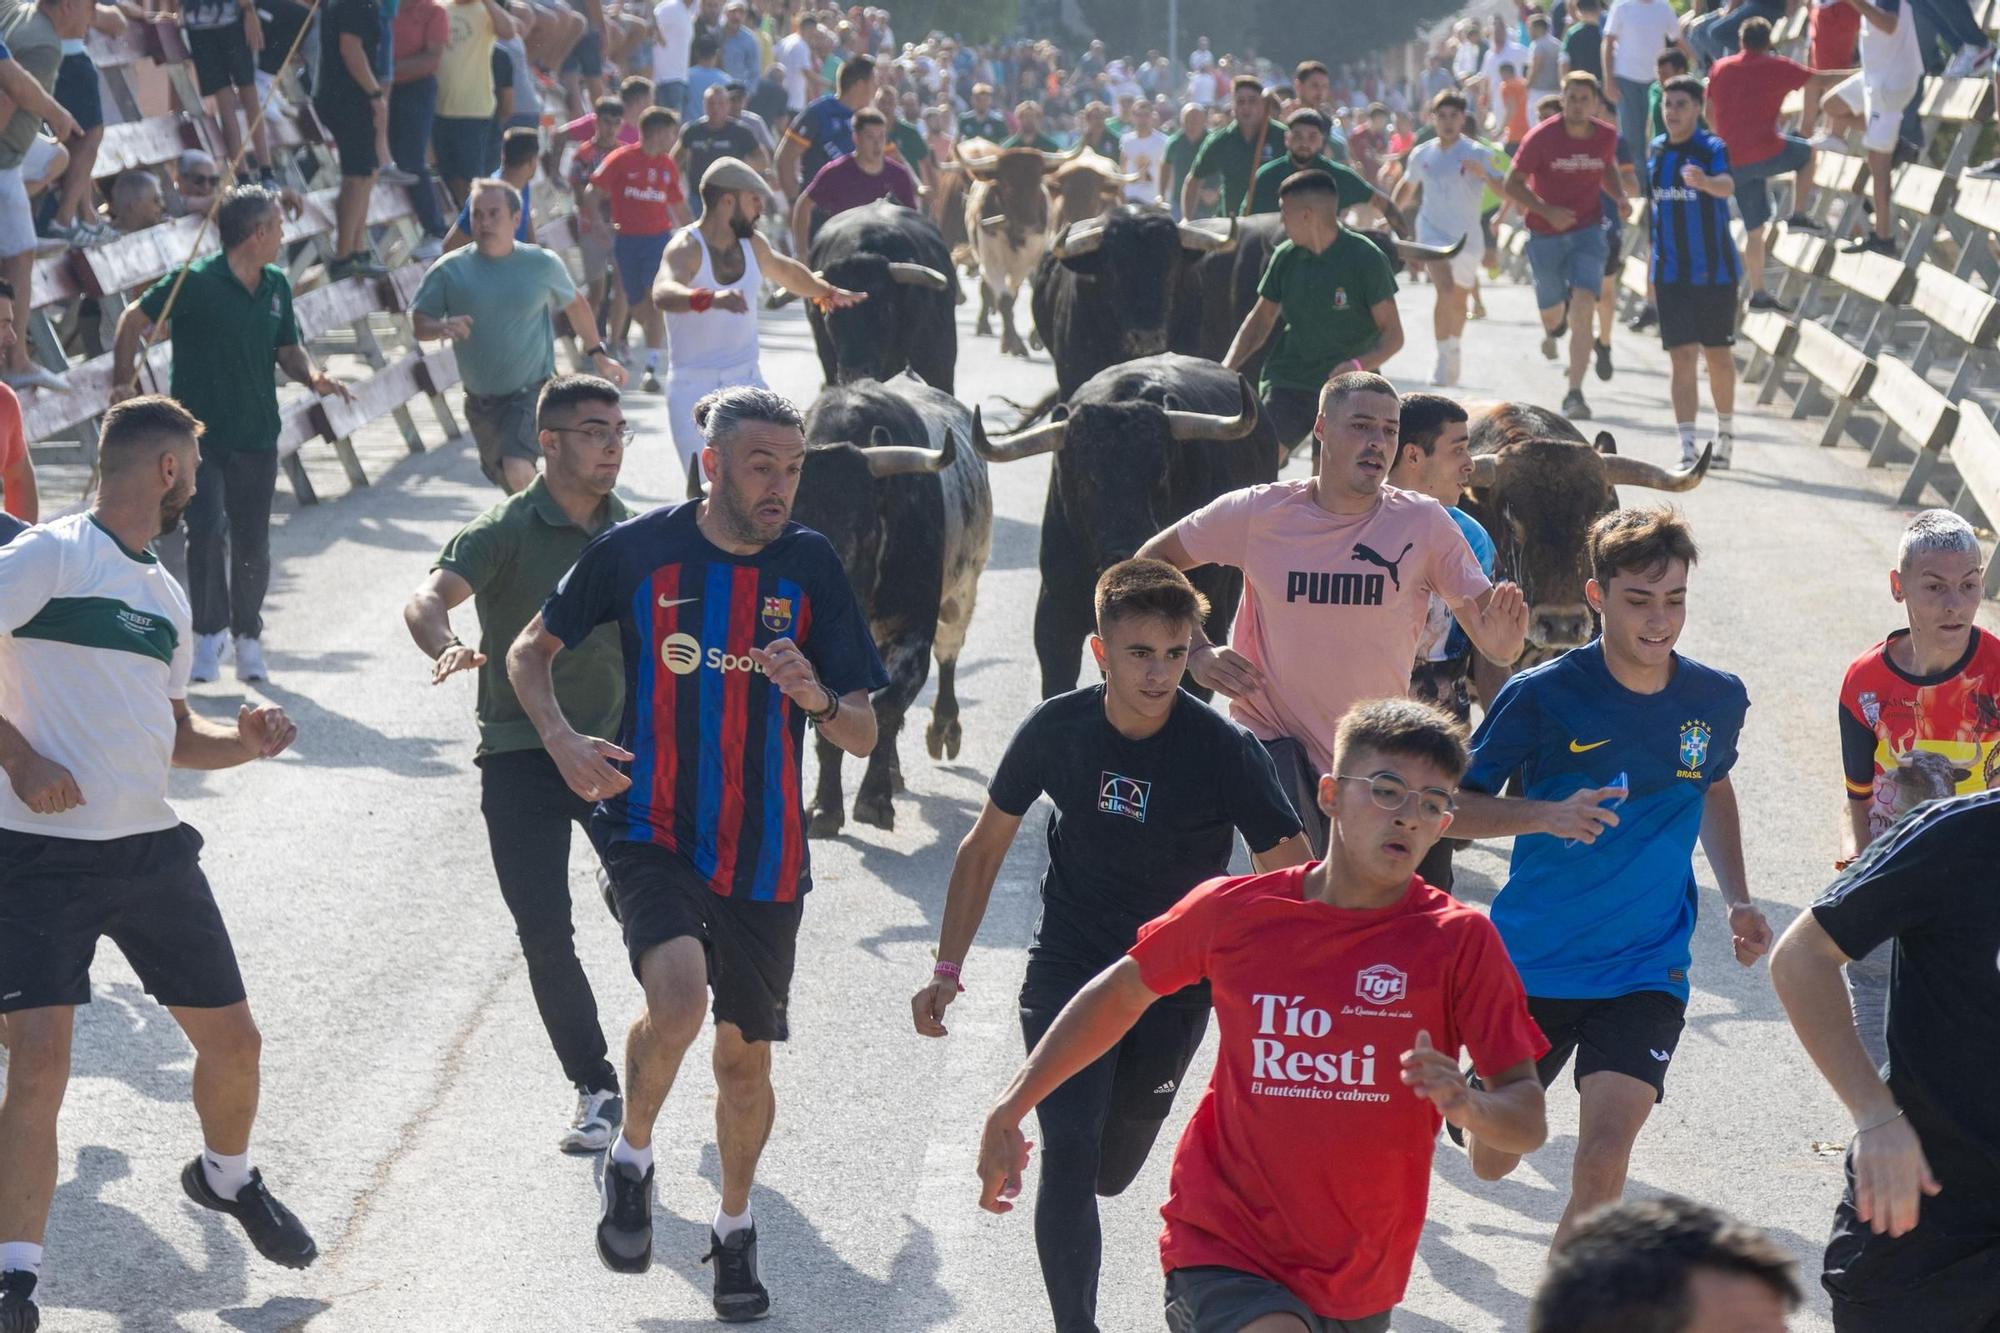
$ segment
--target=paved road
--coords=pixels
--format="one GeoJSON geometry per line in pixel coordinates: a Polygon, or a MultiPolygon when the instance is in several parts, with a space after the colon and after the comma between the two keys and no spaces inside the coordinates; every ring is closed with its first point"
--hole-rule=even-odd
{"type": "MultiPolygon", "coordinates": [[[[232,926],[266,1040],[266,1090],[254,1153],[276,1188],[315,1228],[324,1257],[304,1276],[264,1266],[229,1224],[183,1201],[174,1176],[199,1143],[188,1095],[189,1048],[109,947],[97,963],[97,1001],[81,1015],[44,1288],[51,1329],[682,1329],[708,1326],[706,1229],[717,1195],[705,1042],[661,1118],[655,1270],[640,1278],[609,1275],[592,1252],[597,1165],[553,1150],[570,1101],[538,1024],[477,817],[469,679],[433,689],[397,613],[445,537],[495,499],[463,443],[402,463],[367,492],[283,517],[269,641],[274,682],[254,692],[291,710],[301,739],[285,759],[223,774],[175,774],[177,805],[208,837],[207,865],[232,926]]],[[[967,742],[956,763],[936,766],[915,748],[892,834],[860,827],[815,850],[818,878],[800,948],[794,1039],[776,1058],[779,1117],[755,1200],[776,1327],[822,1331],[1046,1328],[1029,1217],[980,1214],[971,1169],[981,1114],[1021,1055],[1013,1005],[1044,855],[1027,836],[1007,862],[945,1043],[910,1034],[906,998],[927,973],[952,848],[968,829],[1006,736],[1035,699],[1029,626],[1045,459],[995,469],[996,541],[961,670],[967,742]]],[[[1900,620],[1885,583],[1901,518],[1852,453],[1820,450],[1798,425],[1746,413],[1737,466],[1684,499],[1704,544],[1685,648],[1744,675],[1754,701],[1739,774],[1754,891],[1781,928],[1827,879],[1841,797],[1833,707],[1844,662],[1900,620]]],[[[1638,1146],[1631,1189],[1689,1191],[1774,1229],[1812,1272],[1838,1186],[1843,1118],[1785,1027],[1763,969],[1741,970],[1730,957],[1705,864],[1690,1016],[1669,1093],[1638,1146]]],[[[1550,1144],[1501,1185],[1480,1186],[1450,1150],[1441,1153],[1422,1248],[1398,1330],[1518,1329],[1561,1203],[1576,1126],[1573,1092],[1552,1095],[1550,1144]]],[[[1122,1198],[1106,1203],[1102,1322],[1110,1330],[1158,1328],[1157,1203],[1165,1195],[1165,1151],[1122,1198]]],[[[1535,354],[1527,293],[1506,286],[1470,336],[1464,397],[1560,398],[1558,375],[1535,354]]],[[[1671,463],[1663,356],[1632,340],[1616,380],[1589,391],[1624,452],[1671,463]]],[[[639,997],[579,846],[580,943],[612,1031],[621,1033],[639,997]]],[[[969,401],[1036,398],[1050,382],[1046,361],[1005,361],[963,327],[959,385],[969,401]]],[[[766,368],[774,384],[805,399],[819,378],[797,310],[767,317],[766,368]]],[[[632,493],[649,503],[668,498],[671,455],[658,399],[630,403],[646,442],[628,462],[632,493]]],[[[1413,344],[1394,367],[1411,376],[1431,365],[1427,289],[1401,297],[1413,344]]],[[[1487,902],[1504,870],[1502,846],[1462,856],[1461,893],[1487,902]]],[[[195,690],[200,711],[232,715],[244,691],[231,680],[195,690]]],[[[1799,1326],[1825,1328],[1823,1299],[1799,1326]]]]}

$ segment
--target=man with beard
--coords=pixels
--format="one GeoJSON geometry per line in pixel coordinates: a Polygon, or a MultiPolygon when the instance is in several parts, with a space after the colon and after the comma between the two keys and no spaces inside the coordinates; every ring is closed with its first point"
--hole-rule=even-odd
{"type": "Polygon", "coordinates": [[[679,230],[668,245],[652,290],[652,302],[664,312],[668,337],[667,401],[673,440],[692,495],[700,489],[694,463],[707,442],[693,415],[697,402],[718,389],[743,385],[765,387],[758,360],[757,299],[765,276],[785,290],[833,309],[856,304],[866,296],[829,285],[799,261],[774,251],[756,228],[767,198],[767,186],[757,170],[736,157],[720,157],[701,176],[702,217],[698,224],[679,230]]]}
{"type": "Polygon", "coordinates": [[[605,1163],[598,1253],[612,1271],[643,1273],[652,1263],[653,1126],[713,995],[716,1116],[722,1198],[713,1224],[714,1306],[726,1323],[764,1317],[770,1305],[758,1268],[750,1195],[756,1166],[775,1117],[770,1045],[788,1036],[787,1004],[804,898],[811,885],[800,770],[809,718],[825,740],[858,757],[870,754],[877,736],[868,693],[889,683],[839,558],[824,537],[789,521],[806,449],[798,408],[765,388],[733,387],[702,398],[693,415],[705,433],[706,498],[659,509],[610,530],[591,543],[508,652],[509,682],[571,791],[596,805],[591,824],[646,1005],[627,1037],[625,1124],[605,1163]],[[625,707],[616,743],[576,732],[559,707],[550,669],[560,651],[580,647],[600,624],[618,624],[625,671],[625,707]]]}
{"type": "Polygon", "coordinates": [[[1245,207],[1257,168],[1286,154],[1282,130],[1274,132],[1270,124],[1269,109],[1261,82],[1253,75],[1238,75],[1231,94],[1235,117],[1229,124],[1212,132],[1195,155],[1181,186],[1180,200],[1183,217],[1195,217],[1201,181],[1218,180],[1221,192],[1219,213],[1225,217],[1248,211],[1245,207]]]}
{"type": "Polygon", "coordinates": [[[166,1006],[196,1050],[191,1091],[205,1146],[181,1171],[181,1187],[196,1204],[235,1218],[261,1256],[284,1267],[305,1268],[317,1257],[314,1240],[250,1167],[249,1140],[258,1102],[260,1041],[231,942],[199,862],[202,839],[167,803],[168,768],[222,769],[277,755],[291,744],[297,729],[280,707],[242,705],[233,726],[208,721],[185,704],[193,648],[190,603],[147,545],[177,523],[196,493],[201,423],[173,399],[147,395],[111,407],[104,417],[99,448],[100,484],[90,509],[34,528],[0,550],[0,829],[0,1011],[8,1018],[9,1062],[0,1120],[0,1330],[31,1333],[40,1320],[33,1298],[58,1167],[57,1119],[68,1081],[75,1006],[90,1002],[90,964],[100,937],[115,941],[149,994],[166,1006]]]}

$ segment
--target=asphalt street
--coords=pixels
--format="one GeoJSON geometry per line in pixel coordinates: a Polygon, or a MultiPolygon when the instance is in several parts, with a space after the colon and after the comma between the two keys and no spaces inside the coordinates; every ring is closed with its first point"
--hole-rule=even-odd
{"type": "MultiPolygon", "coordinates": [[[[600,1162],[554,1149],[573,1102],[541,1030],[478,817],[470,677],[435,687],[398,614],[443,541],[496,498],[464,440],[392,467],[368,490],[280,516],[267,644],[273,680],[248,692],[231,678],[193,690],[197,710],[230,717],[245,694],[283,704],[301,727],[291,754],[239,770],[174,775],[177,808],[207,837],[206,866],[233,932],[265,1038],[263,1102],[253,1159],[317,1235],[322,1258],[304,1275],[264,1265],[230,1222],[187,1203],[175,1176],[201,1142],[189,1099],[190,1048],[109,945],[98,954],[95,1002],[81,1013],[42,1291],[49,1330],[689,1329],[711,1325],[705,1252],[718,1183],[706,1038],[693,1053],[659,1123],[655,1268],[640,1278],[607,1273],[592,1248],[600,1162]]],[[[754,1198],[774,1327],[853,1333],[1047,1328],[1028,1210],[993,1218],[975,1207],[974,1154],[983,1114],[1023,1054],[1014,1005],[1045,858],[1035,815],[1006,864],[943,1042],[912,1035],[907,1000],[927,976],[950,862],[1010,732],[1037,698],[1030,627],[1046,458],[994,468],[995,540],[959,677],[966,742],[955,763],[932,763],[920,747],[930,691],[914,707],[893,833],[856,825],[818,847],[793,996],[794,1038],[776,1054],[777,1122],[754,1198]]],[[[1780,930],[1829,880],[1842,799],[1834,705],[1845,662],[1902,620],[1886,586],[1904,513],[1854,449],[1822,450],[1804,425],[1745,408],[1735,466],[1682,499],[1704,545],[1682,649],[1745,677],[1753,702],[1738,770],[1753,892],[1780,930]]],[[[1763,967],[1740,969],[1731,955],[1706,862],[1697,863],[1705,892],[1688,1021],[1667,1093],[1637,1146],[1629,1192],[1688,1192],[1769,1228],[1800,1256],[1812,1302],[1797,1328],[1827,1328],[1817,1257],[1837,1194],[1846,1119],[1788,1031],[1763,967]]],[[[1439,1151],[1423,1244],[1396,1330],[1520,1329],[1566,1189],[1577,1103],[1566,1083],[1551,1093],[1551,1141],[1502,1184],[1480,1185],[1447,1143],[1439,1151]]],[[[1104,1329],[1159,1329],[1162,1296],[1155,1241],[1169,1158],[1163,1146],[1125,1196],[1105,1202],[1104,1329]]],[[[1468,334],[1463,398],[1559,402],[1561,375],[1537,354],[1529,292],[1507,283],[1468,334]]],[[[1621,331],[1616,379],[1586,388],[1623,452],[1672,465],[1675,447],[1658,344],[1621,331]]],[[[571,856],[580,943],[615,1051],[640,999],[580,839],[571,856]]],[[[1045,352],[1019,362],[970,334],[971,303],[962,308],[958,391],[969,402],[1037,398],[1053,383],[1045,352]]],[[[650,505],[677,493],[661,399],[627,400],[642,437],[627,461],[627,494],[650,505]]],[[[764,372],[804,403],[821,378],[797,307],[765,316],[764,372]]],[[[1427,286],[1400,297],[1411,345],[1389,367],[1411,389],[1432,364],[1427,286]]],[[[1487,903],[1504,873],[1504,844],[1483,844],[1459,857],[1461,896],[1487,903]]],[[[1164,1144],[1195,1104],[1184,1094],[1164,1144]]]]}

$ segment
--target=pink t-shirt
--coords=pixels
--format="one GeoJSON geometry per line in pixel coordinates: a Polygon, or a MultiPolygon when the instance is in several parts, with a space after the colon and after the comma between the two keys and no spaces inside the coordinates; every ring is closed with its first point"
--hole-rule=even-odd
{"type": "Polygon", "coordinates": [[[1363,700],[1406,695],[1432,592],[1456,612],[1483,594],[1490,585],[1457,525],[1435,499],[1384,485],[1380,502],[1364,515],[1334,515],[1318,506],[1309,479],[1256,486],[1222,496],[1176,525],[1183,548],[1198,562],[1234,566],[1244,572],[1245,587],[1231,633],[1231,646],[1262,670],[1267,682],[1261,691],[1230,701],[1230,716],[1264,740],[1292,737],[1304,747],[1321,773],[1329,771],[1336,724],[1352,705],[1363,700]]]}

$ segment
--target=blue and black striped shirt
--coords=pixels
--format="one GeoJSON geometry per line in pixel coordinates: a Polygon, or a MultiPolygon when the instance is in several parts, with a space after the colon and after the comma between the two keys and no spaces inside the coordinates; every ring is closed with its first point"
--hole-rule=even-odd
{"type": "Polygon", "coordinates": [[[1650,147],[1647,170],[1650,191],[1651,277],[1655,284],[1720,286],[1738,283],[1741,272],[1738,254],[1729,227],[1729,202],[1689,187],[1681,177],[1683,165],[1694,164],[1712,177],[1730,172],[1726,146],[1719,137],[1699,128],[1687,140],[1674,144],[1664,134],[1655,138],[1650,147]]]}

